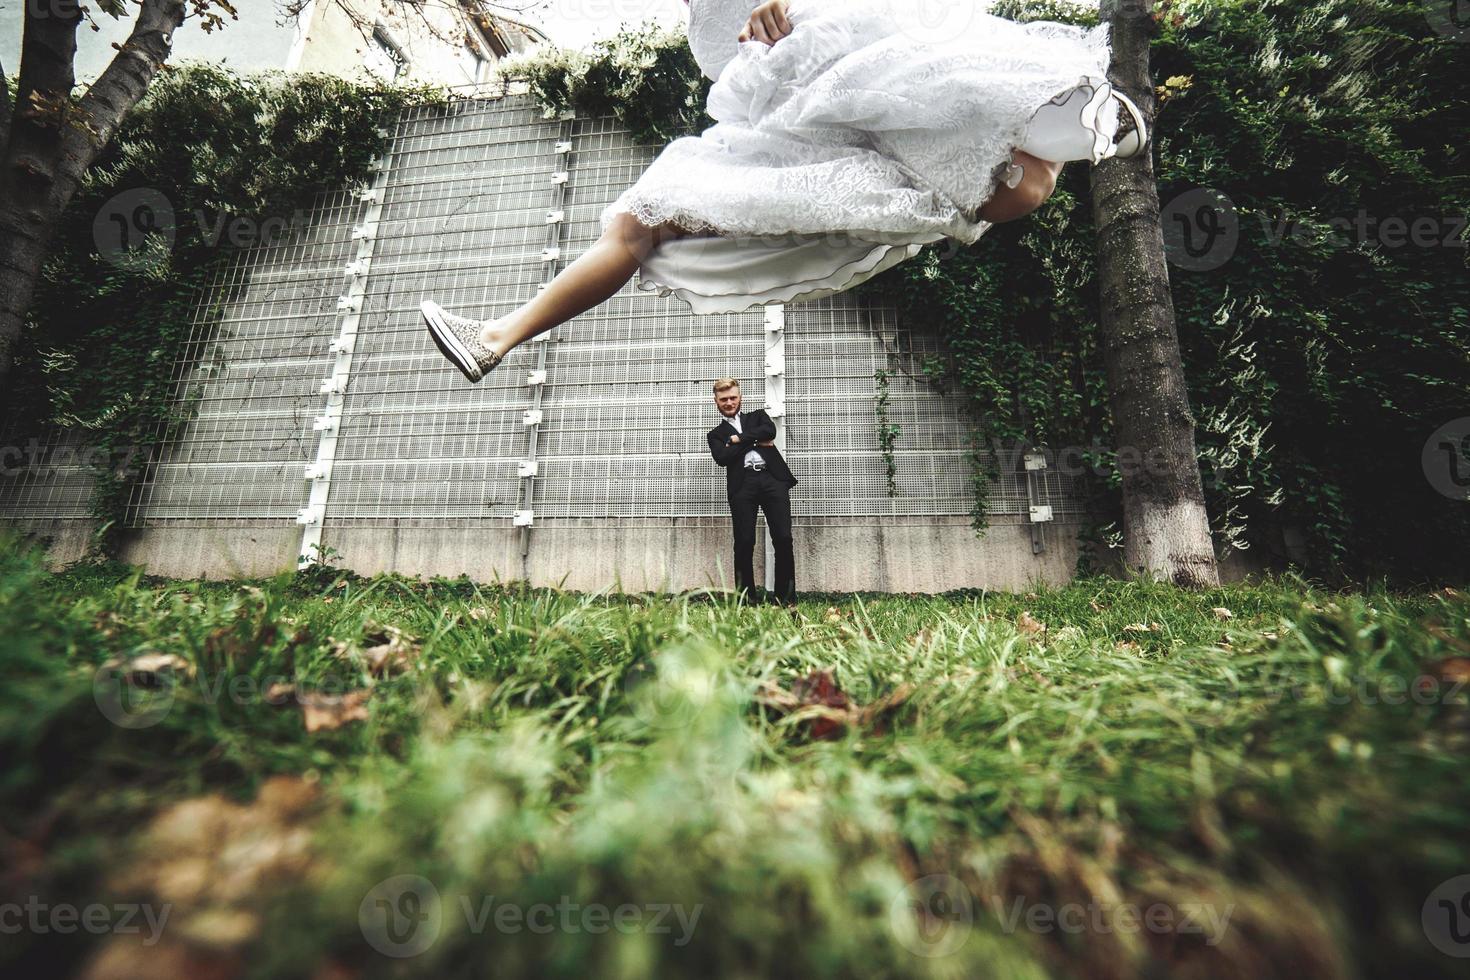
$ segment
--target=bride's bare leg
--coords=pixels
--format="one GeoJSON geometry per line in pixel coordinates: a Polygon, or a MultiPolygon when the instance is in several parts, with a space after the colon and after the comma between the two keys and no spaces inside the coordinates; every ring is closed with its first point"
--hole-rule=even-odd
{"type": "Polygon", "coordinates": [[[650,250],[668,238],[684,237],[692,233],[672,223],[651,227],[641,224],[630,213],[617,214],[596,243],[553,278],[545,290],[519,308],[489,324],[481,333],[481,341],[498,353],[504,354],[521,343],[566,321],[606,300],[626,284],[650,250]]]}
{"type": "Polygon", "coordinates": [[[1057,177],[1063,167],[1062,163],[1043,159],[1016,148],[1012,155],[1012,162],[1023,168],[1023,178],[1014,189],[998,182],[992,197],[978,210],[979,218],[994,223],[1016,220],[1032,212],[1048,199],[1054,191],[1057,177]]]}

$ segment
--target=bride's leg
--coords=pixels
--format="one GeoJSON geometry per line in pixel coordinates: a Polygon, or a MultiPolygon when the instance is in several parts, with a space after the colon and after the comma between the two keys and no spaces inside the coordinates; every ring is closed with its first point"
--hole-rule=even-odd
{"type": "Polygon", "coordinates": [[[672,223],[651,227],[641,224],[629,213],[618,213],[595,244],[554,277],[545,290],[519,308],[487,325],[481,334],[481,341],[498,353],[504,354],[521,343],[566,321],[606,300],[626,284],[650,250],[667,238],[684,237],[692,233],[672,223]]]}
{"type": "Polygon", "coordinates": [[[995,224],[1018,219],[1032,212],[1048,199],[1054,191],[1057,177],[1063,167],[1063,163],[1043,159],[1016,148],[1012,154],[1012,162],[1023,168],[1023,178],[1014,189],[998,181],[994,192],[978,212],[980,218],[995,224]]]}

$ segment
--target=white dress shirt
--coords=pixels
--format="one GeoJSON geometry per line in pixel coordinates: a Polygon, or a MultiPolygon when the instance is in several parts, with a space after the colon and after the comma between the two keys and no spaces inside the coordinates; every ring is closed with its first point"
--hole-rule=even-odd
{"type": "MultiPolygon", "coordinates": [[[[760,454],[752,448],[745,456],[743,466],[749,469],[757,464],[764,465],[764,461],[760,454]]],[[[731,416],[726,416],[726,420],[736,429],[737,433],[743,434],[739,413],[738,412],[731,416]]]]}

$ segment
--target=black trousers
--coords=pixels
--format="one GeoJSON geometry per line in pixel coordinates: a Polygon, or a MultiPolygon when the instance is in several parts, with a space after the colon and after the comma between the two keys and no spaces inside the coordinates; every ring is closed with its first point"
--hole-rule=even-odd
{"type": "Polygon", "coordinates": [[[757,508],[764,512],[768,529],[774,548],[774,593],[781,602],[795,602],[794,559],[789,486],[773,477],[768,469],[759,472],[747,471],[739,488],[729,500],[734,527],[734,568],[737,589],[752,597],[758,594],[755,588],[753,569],[753,551],[756,538],[756,522],[757,508]]]}

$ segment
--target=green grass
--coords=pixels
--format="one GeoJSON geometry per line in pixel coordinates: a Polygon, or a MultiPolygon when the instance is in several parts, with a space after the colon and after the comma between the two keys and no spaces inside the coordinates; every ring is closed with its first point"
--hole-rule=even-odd
{"type": "Polygon", "coordinates": [[[1458,963],[1432,946],[1419,917],[1435,886],[1470,869],[1467,693],[1453,680],[1470,645],[1470,601],[1462,594],[1331,593],[1291,577],[1195,593],[1160,584],[1091,579],[1036,593],[824,598],[787,611],[737,608],[717,596],[588,595],[318,572],[247,583],[165,582],[113,565],[46,573],[35,555],[10,546],[0,564],[0,621],[9,640],[0,699],[4,902],[168,908],[160,938],[25,928],[0,945],[0,968],[111,975],[223,969],[249,976],[798,976],[1243,976],[1449,974],[1458,963]],[[812,711],[785,714],[756,702],[763,684],[791,685],[821,669],[859,706],[908,691],[891,713],[829,741],[812,738],[812,711]],[[363,718],[308,734],[298,700],[263,695],[272,684],[369,692],[363,718]],[[403,630],[406,671],[376,676],[359,653],[385,625],[403,630]],[[173,670],[135,671],[129,686],[110,668],[149,654],[173,654],[173,670]],[[1159,917],[1134,930],[1119,910],[1130,904],[1159,917]]]}

